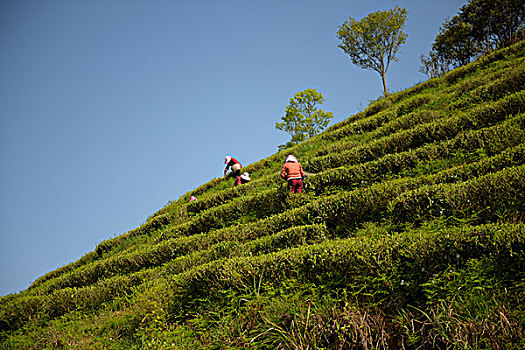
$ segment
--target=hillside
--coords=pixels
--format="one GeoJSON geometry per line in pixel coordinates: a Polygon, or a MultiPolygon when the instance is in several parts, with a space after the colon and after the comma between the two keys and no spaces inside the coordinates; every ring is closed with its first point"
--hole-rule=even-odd
{"type": "Polygon", "coordinates": [[[165,206],[137,229],[100,243],[93,252],[36,280],[28,290],[0,298],[0,349],[228,349],[241,348],[268,349],[389,349],[463,348],[516,349],[525,347],[525,54],[525,41],[490,54],[470,64],[379,101],[303,143],[246,166],[253,182],[233,188],[233,177],[214,179],[165,206]],[[305,193],[292,199],[278,173],[285,155],[294,153],[310,175],[305,179],[305,193]],[[198,202],[188,202],[191,195],[198,197],[198,202]]]}

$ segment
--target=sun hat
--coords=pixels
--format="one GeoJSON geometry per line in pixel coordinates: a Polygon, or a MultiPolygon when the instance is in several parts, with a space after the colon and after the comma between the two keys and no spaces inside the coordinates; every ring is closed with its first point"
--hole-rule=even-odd
{"type": "Polygon", "coordinates": [[[287,162],[298,162],[297,158],[293,155],[288,155],[285,160],[285,164],[287,162]]]}
{"type": "Polygon", "coordinates": [[[250,181],[251,181],[251,180],[248,173],[246,172],[244,173],[240,176],[243,180],[250,181]]]}
{"type": "Polygon", "coordinates": [[[225,164],[228,164],[230,162],[231,158],[231,156],[226,156],[225,159],[225,164]]]}

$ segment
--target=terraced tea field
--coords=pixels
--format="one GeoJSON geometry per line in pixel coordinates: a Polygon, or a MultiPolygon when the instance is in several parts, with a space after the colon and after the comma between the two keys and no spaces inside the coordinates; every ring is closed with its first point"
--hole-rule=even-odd
{"type": "Polygon", "coordinates": [[[508,48],[490,54],[466,66],[383,99],[304,142],[247,166],[252,182],[232,188],[233,178],[216,178],[172,202],[148,218],[142,226],[99,244],[95,250],[77,261],[38,278],[29,289],[0,299],[1,348],[8,349],[172,349],[385,349],[464,348],[516,349],[525,347],[525,57],[525,41],[508,48]],[[279,174],[283,159],[289,153],[296,155],[308,174],[303,195],[292,198],[279,174]],[[189,202],[190,196],[196,196],[199,201],[189,202]]]}

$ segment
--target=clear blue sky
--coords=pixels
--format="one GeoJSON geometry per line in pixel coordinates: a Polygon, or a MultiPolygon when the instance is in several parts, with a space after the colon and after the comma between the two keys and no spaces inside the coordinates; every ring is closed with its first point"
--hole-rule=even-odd
{"type": "Polygon", "coordinates": [[[456,14],[465,1],[457,0],[356,1],[330,0],[205,1],[121,0],[2,0],[0,4],[0,296],[24,290],[39,276],[76,260],[92,250],[102,241],[137,227],[169,201],[222,174],[224,155],[232,155],[246,165],[275,153],[278,145],[287,142],[289,135],[274,128],[295,92],[316,88],[327,99],[321,109],[335,113],[333,124],[361,110],[382,92],[380,74],[353,65],[338,45],[336,30],[349,16],[359,19],[374,11],[393,8],[396,4],[408,10],[407,43],[400,49],[399,62],[392,64],[386,78],[391,92],[408,88],[426,79],[418,70],[420,54],[427,54],[443,20],[456,14]]]}

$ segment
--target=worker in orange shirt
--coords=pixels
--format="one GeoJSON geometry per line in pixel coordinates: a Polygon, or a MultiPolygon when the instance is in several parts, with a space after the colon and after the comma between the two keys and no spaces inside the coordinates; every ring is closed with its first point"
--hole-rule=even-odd
{"type": "Polygon", "coordinates": [[[305,176],[302,166],[294,155],[288,155],[285,160],[280,174],[283,179],[287,181],[289,187],[292,194],[296,193],[299,194],[302,192],[303,184],[302,178],[305,176]]]}

